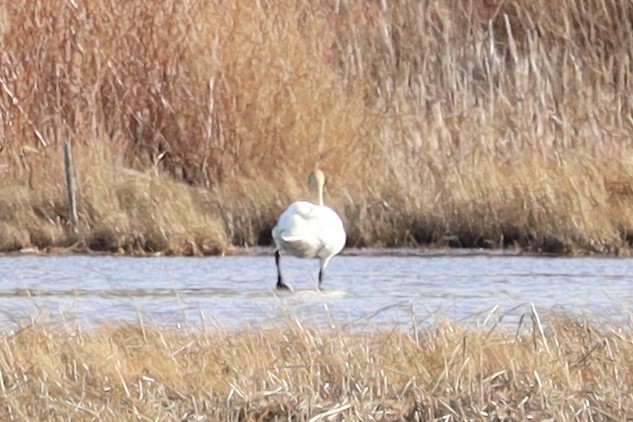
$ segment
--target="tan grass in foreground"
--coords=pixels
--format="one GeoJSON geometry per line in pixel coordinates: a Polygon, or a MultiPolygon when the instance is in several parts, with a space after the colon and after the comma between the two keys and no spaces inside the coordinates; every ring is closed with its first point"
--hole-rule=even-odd
{"type": "Polygon", "coordinates": [[[328,415],[337,420],[455,420],[532,419],[537,420],[626,420],[633,413],[633,332],[630,326],[614,331],[601,332],[588,325],[555,317],[545,335],[535,328],[534,334],[517,335],[498,329],[490,333],[446,323],[416,335],[399,332],[356,333],[338,329],[322,331],[307,328],[297,321],[286,320],[286,324],[275,329],[232,331],[212,330],[205,332],[141,326],[109,326],[86,330],[38,323],[15,332],[3,332],[0,344],[0,414],[3,420],[194,420],[325,420],[328,415]]]}
{"type": "Polygon", "coordinates": [[[97,249],[178,253],[225,252],[231,245],[267,244],[275,217],[289,201],[303,196],[304,175],[316,165],[329,174],[328,202],[346,216],[351,246],[396,246],[422,244],[485,247],[521,247],[536,251],[629,253],[633,237],[633,143],[632,97],[633,5],[616,0],[459,1],[335,2],[321,0],[242,3],[200,0],[124,2],[81,0],[72,3],[37,0],[26,2],[0,1],[0,202],[0,250],[75,245],[97,249]],[[60,156],[62,140],[70,139],[77,155],[81,223],[77,230],[67,230],[60,156]]]}

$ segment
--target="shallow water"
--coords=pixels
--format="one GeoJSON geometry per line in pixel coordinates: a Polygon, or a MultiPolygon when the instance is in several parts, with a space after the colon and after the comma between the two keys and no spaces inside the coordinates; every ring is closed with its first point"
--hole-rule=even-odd
{"type": "Polygon", "coordinates": [[[413,255],[403,252],[349,254],[334,258],[329,266],[321,293],[315,290],[319,262],[286,257],[282,259],[285,280],[296,289],[294,294],[274,290],[276,271],[271,250],[247,256],[192,258],[180,257],[162,257],[144,258],[109,256],[0,256],[0,328],[23,324],[33,317],[45,316],[94,324],[142,320],[163,325],[219,326],[228,328],[271,325],[289,315],[319,325],[387,328],[431,325],[444,318],[469,325],[490,326],[498,322],[514,324],[523,316],[535,310],[540,315],[558,311],[611,321],[627,319],[633,304],[633,259],[617,258],[562,258],[450,252],[413,255]]]}

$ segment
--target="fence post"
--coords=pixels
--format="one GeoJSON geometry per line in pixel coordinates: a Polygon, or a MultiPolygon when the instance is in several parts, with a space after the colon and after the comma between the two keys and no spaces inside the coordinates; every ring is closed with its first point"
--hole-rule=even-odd
{"type": "Polygon", "coordinates": [[[68,209],[70,221],[74,224],[76,224],[78,220],[76,198],[76,186],[75,177],[72,159],[72,151],[70,142],[67,140],[64,141],[64,158],[68,198],[68,209]]]}

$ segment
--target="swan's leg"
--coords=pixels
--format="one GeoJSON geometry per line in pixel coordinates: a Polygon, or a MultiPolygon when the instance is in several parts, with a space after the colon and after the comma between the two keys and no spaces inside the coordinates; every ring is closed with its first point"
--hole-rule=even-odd
{"type": "Polygon", "coordinates": [[[317,290],[321,290],[321,286],[323,275],[323,268],[322,265],[319,271],[318,280],[317,290]]]}
{"type": "Polygon", "coordinates": [[[281,289],[290,290],[289,286],[284,283],[282,278],[280,266],[280,251],[276,249],[275,254],[275,260],[277,269],[278,277],[276,287],[281,290],[281,289]]]}
{"type": "Polygon", "coordinates": [[[331,257],[326,257],[328,258],[322,258],[318,277],[318,281],[317,290],[321,290],[321,286],[323,278],[325,273],[325,269],[331,257]]]}

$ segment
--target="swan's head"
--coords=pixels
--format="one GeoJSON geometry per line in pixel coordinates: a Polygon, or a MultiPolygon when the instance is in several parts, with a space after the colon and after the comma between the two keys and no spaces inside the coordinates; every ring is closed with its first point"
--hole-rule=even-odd
{"type": "Polygon", "coordinates": [[[309,174],[308,179],[308,183],[310,187],[310,188],[318,190],[318,189],[322,189],[325,183],[325,178],[324,173],[320,170],[316,169],[318,170],[311,171],[309,174]]]}
{"type": "Polygon", "coordinates": [[[317,170],[311,171],[308,177],[308,183],[311,189],[316,190],[318,194],[319,204],[323,206],[323,187],[325,183],[325,178],[324,174],[321,170],[315,169],[317,170]]]}

